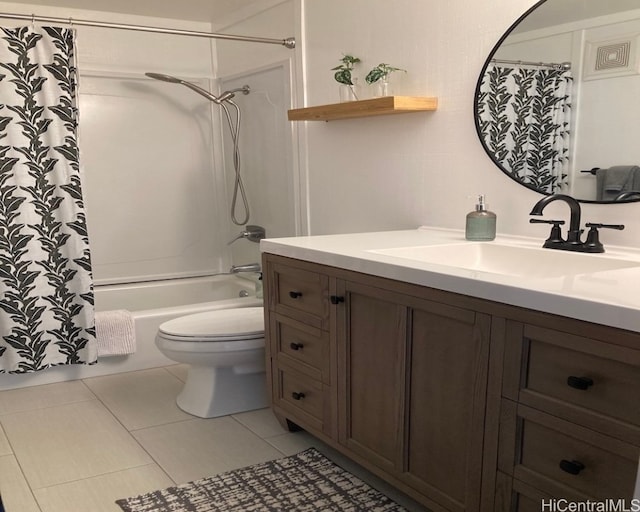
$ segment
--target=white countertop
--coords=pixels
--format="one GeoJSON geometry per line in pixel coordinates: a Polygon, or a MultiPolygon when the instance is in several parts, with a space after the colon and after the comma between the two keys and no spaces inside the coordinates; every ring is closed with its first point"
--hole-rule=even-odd
{"type": "MultiPolygon", "coordinates": [[[[463,231],[424,227],[414,230],[267,239],[261,241],[261,251],[435,288],[489,300],[638,332],[640,331],[640,250],[606,245],[606,231],[601,235],[607,252],[601,255],[584,255],[590,258],[617,258],[639,262],[637,267],[555,277],[537,277],[505,275],[453,267],[382,254],[368,251],[404,247],[413,247],[459,243],[466,243],[463,231]]],[[[482,242],[510,245],[535,249],[541,248],[544,238],[538,239],[508,236],[497,236],[494,242],[482,242]]],[[[546,252],[552,249],[539,249],[546,252]]]]}

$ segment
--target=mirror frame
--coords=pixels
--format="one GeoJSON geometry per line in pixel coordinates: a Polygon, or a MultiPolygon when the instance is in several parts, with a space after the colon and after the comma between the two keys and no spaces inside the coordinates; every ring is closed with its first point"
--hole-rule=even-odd
{"type": "MultiPolygon", "coordinates": [[[[524,183],[519,180],[512,174],[507,171],[487,146],[482,136],[479,120],[477,113],[479,108],[479,101],[481,85],[487,69],[495,55],[503,43],[512,33],[521,22],[532,12],[550,0],[540,0],[528,9],[515,21],[499,39],[489,54],[482,68],[476,85],[473,106],[474,124],[478,138],[485,152],[500,171],[519,185],[544,196],[553,195],[541,191],[531,184],[524,183]]],[[[640,201],[640,198],[635,198],[618,201],[603,201],[575,198],[581,203],[604,204],[624,204],[640,201]]]]}

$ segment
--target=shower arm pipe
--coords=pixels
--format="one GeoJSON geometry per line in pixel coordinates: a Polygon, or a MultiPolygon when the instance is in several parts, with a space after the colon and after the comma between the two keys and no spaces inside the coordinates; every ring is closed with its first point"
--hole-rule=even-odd
{"type": "Polygon", "coordinates": [[[291,37],[280,39],[235,35],[166,28],[137,25],[106,22],[69,18],[43,16],[11,13],[0,13],[0,18],[18,20],[23,20],[41,23],[50,23],[74,26],[82,26],[106,28],[175,35],[179,35],[204,38],[229,40],[269,44],[278,44],[290,49],[294,49],[296,44],[295,38],[291,37]]]}

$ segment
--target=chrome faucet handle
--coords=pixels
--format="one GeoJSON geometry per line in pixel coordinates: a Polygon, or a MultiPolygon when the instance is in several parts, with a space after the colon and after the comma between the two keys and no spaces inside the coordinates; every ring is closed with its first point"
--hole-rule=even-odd
{"type": "Polygon", "coordinates": [[[240,232],[240,234],[230,241],[228,244],[229,245],[242,238],[245,238],[250,241],[257,243],[266,237],[266,231],[263,227],[255,225],[247,225],[244,230],[240,232]]]}
{"type": "Polygon", "coordinates": [[[548,239],[544,243],[543,247],[548,248],[554,246],[558,244],[563,244],[566,242],[562,237],[560,226],[565,224],[565,220],[556,220],[534,219],[533,218],[528,221],[531,223],[537,223],[552,224],[551,232],[548,239]]]}
{"type": "Polygon", "coordinates": [[[604,246],[599,239],[599,233],[598,229],[603,228],[610,229],[623,230],[626,226],[619,224],[586,223],[586,227],[590,228],[588,233],[586,242],[584,244],[585,252],[596,253],[601,253],[605,252],[604,246]]]}

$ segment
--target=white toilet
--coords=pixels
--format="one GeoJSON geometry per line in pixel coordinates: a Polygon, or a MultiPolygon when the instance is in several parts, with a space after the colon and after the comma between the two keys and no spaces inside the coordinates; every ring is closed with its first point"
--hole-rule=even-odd
{"type": "Polygon", "coordinates": [[[187,380],[176,401],[178,406],[187,413],[204,418],[216,417],[266,407],[268,403],[266,384],[264,338],[264,314],[261,306],[210,311],[177,318],[161,324],[156,337],[156,345],[165,356],[177,362],[189,364],[187,380]]]}

